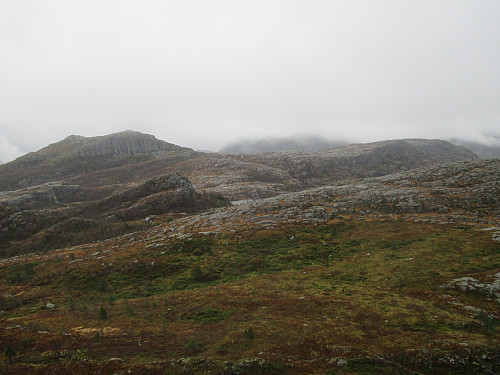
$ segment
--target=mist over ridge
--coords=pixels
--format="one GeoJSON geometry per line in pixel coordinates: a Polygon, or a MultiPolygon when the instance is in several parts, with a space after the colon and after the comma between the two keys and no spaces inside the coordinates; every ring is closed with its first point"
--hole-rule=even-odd
{"type": "Polygon", "coordinates": [[[352,143],[347,141],[335,140],[317,135],[292,135],[294,136],[272,137],[261,138],[257,140],[247,139],[232,142],[225,146],[220,151],[221,153],[236,154],[254,154],[270,152],[287,151],[304,151],[309,152],[318,151],[336,146],[346,145],[352,143]]]}
{"type": "Polygon", "coordinates": [[[0,6],[0,56],[3,74],[0,87],[0,161],[6,162],[73,134],[100,136],[129,128],[153,135],[168,142],[200,150],[219,150],[234,140],[287,136],[304,132],[336,140],[348,140],[356,143],[408,138],[455,139],[489,143],[487,135],[499,136],[500,112],[498,104],[500,89],[500,34],[498,30],[500,2],[488,0],[479,2],[462,1],[404,2],[389,0],[381,3],[319,0],[313,3],[279,0],[246,2],[189,0],[187,5],[156,1],[144,4],[128,0],[99,4],[98,8],[91,2],[31,1],[28,7],[15,0],[4,0],[0,6]]]}

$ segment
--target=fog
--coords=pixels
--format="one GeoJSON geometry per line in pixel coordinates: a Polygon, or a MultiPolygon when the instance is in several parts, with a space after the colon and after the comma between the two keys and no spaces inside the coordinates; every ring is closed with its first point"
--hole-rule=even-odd
{"type": "Polygon", "coordinates": [[[342,140],[369,141],[411,137],[448,139],[458,138],[489,143],[499,142],[500,127],[500,1],[433,0],[409,1],[384,0],[378,1],[217,1],[186,0],[180,1],[0,0],[0,163],[74,134],[94,136],[130,129],[152,134],[165,141],[197,149],[217,150],[237,140],[307,134],[342,140]]]}

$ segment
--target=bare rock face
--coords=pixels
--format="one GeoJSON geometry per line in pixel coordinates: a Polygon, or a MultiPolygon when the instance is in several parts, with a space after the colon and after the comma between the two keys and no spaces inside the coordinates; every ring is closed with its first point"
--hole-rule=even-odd
{"type": "Polygon", "coordinates": [[[38,151],[22,156],[14,161],[0,166],[0,190],[12,190],[77,176],[91,172],[135,164],[171,154],[183,154],[183,158],[195,156],[199,154],[190,149],[175,145],[158,139],[151,135],[130,131],[126,131],[105,136],[94,137],[70,136],[59,142],[50,145],[38,151]]]}
{"type": "Polygon", "coordinates": [[[491,277],[492,279],[491,283],[486,282],[482,282],[472,277],[463,277],[456,279],[440,287],[446,289],[453,289],[458,290],[464,292],[473,292],[483,294],[495,298],[498,303],[500,303],[500,272],[491,277]]]}
{"type": "Polygon", "coordinates": [[[77,157],[92,157],[122,154],[129,154],[134,155],[181,150],[186,148],[162,141],[151,135],[133,131],[125,131],[104,136],[90,137],[85,137],[76,135],[72,135],[59,142],[50,145],[37,152],[29,154],[17,160],[42,160],[48,157],[53,158],[71,159],[77,157]]]}
{"type": "Polygon", "coordinates": [[[246,202],[227,208],[210,211],[178,221],[168,229],[177,235],[182,235],[181,229],[188,232],[194,228],[207,232],[230,231],[237,231],[244,227],[271,227],[277,225],[293,223],[323,223],[341,218],[354,216],[360,219],[402,218],[433,223],[466,223],[481,226],[494,224],[497,229],[500,210],[500,198],[498,194],[500,187],[500,160],[479,160],[438,165],[432,167],[412,170],[379,177],[373,177],[339,182],[329,185],[246,202]]]}
{"type": "Polygon", "coordinates": [[[123,132],[101,137],[96,137],[84,140],[83,144],[71,153],[71,157],[91,157],[121,154],[127,154],[136,155],[170,151],[180,151],[182,147],[159,140],[152,135],[144,134],[138,132],[128,131],[123,132]]]}
{"type": "Polygon", "coordinates": [[[285,160],[289,158],[290,173],[300,179],[318,178],[373,177],[430,165],[460,161],[469,161],[478,157],[465,148],[453,145],[451,143],[439,140],[406,139],[404,140],[394,140],[337,147],[314,153],[304,154],[285,153],[285,160]]]}
{"type": "Polygon", "coordinates": [[[139,218],[151,214],[161,214],[170,211],[186,211],[192,205],[197,193],[189,180],[178,173],[167,175],[157,176],[138,185],[121,192],[112,195],[98,202],[94,206],[96,211],[100,213],[106,212],[106,215],[112,214],[120,218],[139,218]]]}
{"type": "Polygon", "coordinates": [[[204,154],[159,140],[151,135],[128,131],[107,136],[90,138],[71,136],[60,142],[48,146],[40,151],[26,155],[13,162],[0,166],[0,190],[12,190],[50,182],[65,181],[67,185],[102,187],[113,184],[133,184],[161,175],[180,171],[193,182],[197,190],[220,194],[232,200],[260,198],[317,186],[322,186],[344,179],[353,178],[374,177],[437,164],[471,160],[478,157],[465,148],[440,140],[411,139],[395,140],[335,147],[314,152],[288,151],[249,155],[204,154]]]}
{"type": "Polygon", "coordinates": [[[68,185],[58,182],[54,183],[48,183],[16,191],[4,192],[0,192],[0,207],[7,206],[16,207],[16,209],[34,209],[54,205],[61,202],[71,202],[79,200],[84,193],[79,185],[68,185]]]}

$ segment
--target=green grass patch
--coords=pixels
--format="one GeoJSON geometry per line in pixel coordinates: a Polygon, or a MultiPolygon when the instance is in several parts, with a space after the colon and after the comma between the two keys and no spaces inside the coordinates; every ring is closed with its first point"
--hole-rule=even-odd
{"type": "Polygon", "coordinates": [[[221,311],[216,309],[207,309],[195,313],[187,317],[187,319],[195,320],[195,321],[207,324],[208,323],[212,323],[221,321],[226,320],[235,312],[232,310],[221,311]]]}
{"type": "Polygon", "coordinates": [[[32,278],[35,272],[35,267],[40,263],[36,262],[30,262],[32,263],[27,263],[19,265],[15,265],[10,268],[6,277],[6,282],[10,285],[20,285],[29,282],[32,278]]]}

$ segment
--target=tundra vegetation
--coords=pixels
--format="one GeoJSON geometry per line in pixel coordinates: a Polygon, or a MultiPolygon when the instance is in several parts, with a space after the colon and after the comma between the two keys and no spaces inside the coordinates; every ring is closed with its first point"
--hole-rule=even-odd
{"type": "Polygon", "coordinates": [[[160,142],[153,137],[128,132],[102,137],[72,137],[0,167],[0,298],[0,374],[226,374],[494,374],[500,372],[500,195],[500,160],[479,160],[469,151],[442,141],[404,140],[341,147],[312,153],[286,152],[257,155],[206,154],[160,142]],[[228,207],[229,200],[245,200],[244,204],[228,207]]]}
{"type": "Polygon", "coordinates": [[[480,289],[471,291],[442,287],[452,280],[465,276],[472,277],[485,285],[492,282],[500,267],[500,248],[489,232],[465,225],[419,223],[392,219],[368,221],[339,219],[320,225],[281,224],[271,229],[247,228],[237,233],[200,234],[183,239],[173,238],[154,247],[150,239],[120,238],[53,252],[3,261],[0,267],[0,280],[2,292],[0,329],[4,369],[10,373],[38,374],[47,373],[124,373],[129,370],[157,374],[225,372],[286,374],[383,373],[485,373],[498,371],[500,341],[498,323],[500,306],[494,295],[480,289]]]}

